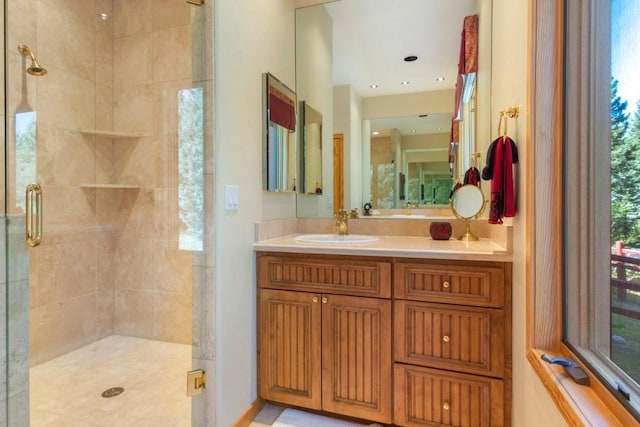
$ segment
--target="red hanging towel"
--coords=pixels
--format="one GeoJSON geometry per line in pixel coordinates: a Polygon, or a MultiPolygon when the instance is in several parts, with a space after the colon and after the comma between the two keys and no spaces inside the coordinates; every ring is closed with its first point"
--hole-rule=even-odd
{"type": "Polygon", "coordinates": [[[514,154],[515,144],[509,137],[503,136],[495,141],[495,149],[493,155],[493,171],[491,183],[491,195],[489,221],[488,222],[492,224],[503,224],[502,217],[514,217],[516,212],[515,203],[515,195],[513,177],[513,167],[514,161],[517,161],[517,150],[514,154]]]}
{"type": "Polygon", "coordinates": [[[478,186],[480,186],[480,174],[479,170],[475,167],[470,167],[465,173],[463,180],[463,184],[470,184],[478,186]]]}
{"type": "Polygon", "coordinates": [[[503,137],[504,154],[503,161],[503,171],[504,175],[503,184],[503,217],[514,217],[516,213],[514,181],[513,176],[513,165],[515,161],[512,148],[516,145],[509,137],[503,137]]]}

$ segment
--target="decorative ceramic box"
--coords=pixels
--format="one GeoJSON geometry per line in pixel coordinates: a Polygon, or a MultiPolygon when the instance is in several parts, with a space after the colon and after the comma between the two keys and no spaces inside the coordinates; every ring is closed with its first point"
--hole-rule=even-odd
{"type": "Polygon", "coordinates": [[[448,240],[451,236],[452,232],[452,228],[450,222],[432,222],[430,225],[430,236],[435,240],[448,240]]]}

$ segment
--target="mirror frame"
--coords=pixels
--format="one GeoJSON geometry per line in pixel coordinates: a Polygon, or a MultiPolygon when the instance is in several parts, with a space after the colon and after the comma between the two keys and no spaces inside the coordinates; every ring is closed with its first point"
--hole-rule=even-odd
{"type": "Polygon", "coordinates": [[[263,89],[263,190],[271,192],[294,192],[296,185],[296,173],[297,155],[296,138],[297,106],[296,93],[269,72],[262,74],[263,89]],[[274,112],[278,112],[274,119],[274,112]]]}
{"type": "Polygon", "coordinates": [[[485,208],[486,204],[485,198],[481,188],[473,184],[466,184],[457,188],[452,194],[449,200],[449,203],[452,211],[456,217],[462,220],[468,221],[476,218],[481,215],[485,208]],[[467,215],[462,215],[455,205],[460,196],[467,196],[461,192],[469,192],[466,190],[470,190],[474,187],[480,196],[480,206],[475,209],[473,214],[467,215]]]}

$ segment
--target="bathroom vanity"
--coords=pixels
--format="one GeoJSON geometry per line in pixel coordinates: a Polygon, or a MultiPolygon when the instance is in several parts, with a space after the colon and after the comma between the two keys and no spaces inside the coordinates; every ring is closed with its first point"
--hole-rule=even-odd
{"type": "Polygon", "coordinates": [[[438,242],[424,237],[381,236],[377,243],[350,246],[304,244],[290,237],[256,243],[258,299],[258,395],[265,400],[399,426],[447,425],[470,426],[510,425],[511,389],[511,254],[489,241],[466,243],[455,241],[438,242]]]}

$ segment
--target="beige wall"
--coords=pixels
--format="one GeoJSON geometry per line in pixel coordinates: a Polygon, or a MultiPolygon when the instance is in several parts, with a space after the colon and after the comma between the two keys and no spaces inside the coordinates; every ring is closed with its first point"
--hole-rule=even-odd
{"type": "Polygon", "coordinates": [[[535,143],[535,141],[527,141],[527,94],[529,78],[528,61],[528,19],[529,4],[528,0],[493,0],[492,100],[492,129],[496,129],[500,111],[514,105],[520,108],[519,119],[509,119],[509,134],[514,138],[518,145],[520,160],[516,169],[518,214],[513,221],[514,230],[513,295],[513,414],[514,426],[520,427],[557,426],[567,425],[535,373],[526,358],[526,320],[527,304],[525,266],[527,256],[525,235],[526,219],[525,191],[527,143],[535,143]]]}
{"type": "MultiPolygon", "coordinates": [[[[363,204],[362,195],[363,182],[360,178],[362,174],[362,158],[363,148],[362,125],[362,100],[350,85],[333,87],[334,133],[344,134],[344,209],[349,211],[353,208],[361,208],[363,204]]],[[[332,165],[329,165],[327,174],[332,175],[332,165]]],[[[324,217],[331,217],[333,211],[329,211],[324,217]]]]}
{"type": "Polygon", "coordinates": [[[305,8],[296,13],[296,25],[300,28],[304,28],[296,42],[296,94],[299,101],[305,101],[323,115],[322,140],[322,169],[321,173],[323,192],[322,196],[298,194],[297,199],[297,215],[305,217],[332,216],[333,188],[332,161],[333,133],[334,128],[332,67],[333,63],[332,46],[333,35],[331,21],[325,10],[320,8],[305,8]]]}
{"type": "Polygon", "coordinates": [[[216,208],[216,331],[215,413],[217,426],[230,426],[257,397],[256,370],[256,298],[254,254],[252,249],[255,222],[268,219],[295,217],[295,196],[286,194],[270,194],[262,191],[262,98],[261,74],[269,71],[289,87],[295,87],[294,11],[293,0],[215,0],[215,38],[216,66],[215,70],[216,118],[216,174],[215,178],[216,208]],[[224,185],[239,185],[239,209],[235,211],[224,211],[224,185]]]}

